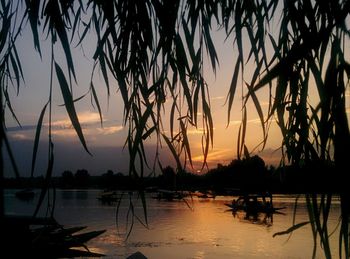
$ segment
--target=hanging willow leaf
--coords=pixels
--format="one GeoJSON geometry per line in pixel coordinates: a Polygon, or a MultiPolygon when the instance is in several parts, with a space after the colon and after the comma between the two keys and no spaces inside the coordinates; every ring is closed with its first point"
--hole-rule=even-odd
{"type": "MultiPolygon", "coordinates": [[[[71,42],[73,41],[73,38],[75,34],[77,26],[78,25],[81,18],[81,12],[82,8],[81,6],[75,14],[74,21],[72,28],[71,39],[70,43],[71,42]]],[[[78,45],[81,43],[77,44],[78,45]]]]}
{"type": "Polygon", "coordinates": [[[210,135],[207,131],[202,138],[202,147],[203,151],[202,151],[204,158],[203,157],[203,162],[201,170],[203,170],[206,165],[207,167],[207,159],[209,151],[209,141],[210,143],[209,135],[210,135]]]}
{"type": "Polygon", "coordinates": [[[4,50],[3,49],[6,43],[11,26],[11,20],[14,13],[10,13],[10,9],[11,3],[9,2],[5,7],[5,3],[3,3],[3,10],[1,15],[2,21],[2,27],[0,33],[1,37],[0,38],[0,50],[4,50]]]}
{"type": "Polygon", "coordinates": [[[17,50],[16,46],[13,42],[13,51],[15,58],[15,62],[17,66],[20,73],[20,77],[23,81],[24,82],[25,82],[25,78],[24,77],[21,63],[17,50]]]}
{"type": "Polygon", "coordinates": [[[213,43],[211,38],[208,17],[206,20],[204,17],[203,21],[204,35],[205,41],[207,48],[208,53],[209,51],[209,55],[213,71],[216,72],[216,63],[219,63],[217,55],[214,44],[213,43]]]}
{"type": "MultiPolygon", "coordinates": [[[[254,37],[253,28],[249,27],[251,26],[246,26],[246,28],[249,38],[251,45],[251,49],[249,54],[248,55],[247,60],[248,62],[253,54],[254,54],[256,64],[260,63],[259,62],[259,57],[258,50],[256,46],[257,40],[258,42],[258,37],[254,37]]],[[[258,32],[257,33],[258,35],[258,32]]]]}
{"type": "Polygon", "coordinates": [[[194,124],[197,125],[198,112],[198,108],[199,94],[201,89],[201,85],[200,84],[196,84],[196,87],[194,91],[193,98],[193,102],[194,118],[194,124]]]}
{"type": "Polygon", "coordinates": [[[317,209],[317,205],[316,203],[316,207],[312,205],[312,201],[310,197],[312,195],[307,194],[306,197],[306,201],[308,212],[309,217],[311,225],[312,232],[314,241],[313,244],[313,254],[312,258],[315,258],[316,255],[317,245],[316,239],[317,235],[317,227],[315,221],[316,220],[314,216],[315,216],[314,210],[317,209]]]}
{"type": "MultiPolygon", "coordinates": [[[[237,83],[239,72],[240,65],[241,61],[241,58],[239,57],[236,62],[236,63],[233,75],[230,86],[230,89],[228,93],[228,97],[226,97],[229,99],[228,106],[228,121],[227,125],[229,125],[230,120],[230,116],[233,102],[235,93],[237,87],[237,83]]],[[[226,100],[227,103],[227,98],[226,100]]]]}
{"type": "Polygon", "coordinates": [[[182,167],[179,156],[178,155],[174,147],[168,137],[164,134],[162,134],[163,137],[174,158],[176,162],[177,166],[177,168],[182,168],[182,167]]]}
{"type": "Polygon", "coordinates": [[[42,186],[39,198],[34,212],[33,217],[36,217],[40,209],[45,197],[50,185],[53,170],[54,160],[54,145],[50,140],[49,147],[49,158],[48,165],[45,177],[43,186],[42,186]]]}
{"type": "Polygon", "coordinates": [[[209,105],[205,99],[203,97],[202,103],[203,101],[203,111],[205,115],[205,117],[209,125],[208,126],[208,134],[210,137],[210,141],[212,144],[213,146],[214,136],[214,125],[213,120],[211,114],[211,110],[209,105]]]}
{"type": "Polygon", "coordinates": [[[240,154],[241,154],[245,145],[245,140],[247,125],[247,111],[245,106],[243,109],[243,116],[241,126],[242,124],[242,137],[240,142],[241,144],[240,148],[239,146],[240,154]]]}
{"type": "MultiPolygon", "coordinates": [[[[134,115],[133,117],[136,125],[135,129],[136,133],[132,141],[132,134],[131,136],[129,132],[129,137],[130,141],[128,145],[129,145],[130,153],[129,152],[130,158],[130,172],[132,172],[136,174],[134,165],[136,158],[136,154],[141,151],[140,159],[141,157],[140,162],[144,162],[145,160],[145,156],[143,144],[143,133],[146,128],[147,122],[152,114],[152,110],[153,104],[149,104],[146,108],[145,112],[141,115],[139,110],[135,109],[133,109],[134,115]]],[[[141,165],[141,170],[143,170],[142,166],[141,165]]]]}
{"type": "Polygon", "coordinates": [[[95,88],[92,81],[91,81],[90,85],[90,89],[91,89],[94,100],[98,110],[100,119],[101,127],[103,127],[103,122],[102,113],[98,98],[96,93],[95,88]]]}
{"type": "Polygon", "coordinates": [[[181,119],[180,120],[181,133],[183,138],[182,140],[185,147],[186,153],[188,154],[188,158],[192,167],[193,167],[191,152],[190,146],[187,134],[187,129],[185,125],[181,119]]]}
{"type": "Polygon", "coordinates": [[[240,150],[241,144],[241,138],[242,124],[240,124],[238,132],[237,141],[237,149],[236,151],[238,160],[242,159],[241,158],[241,150],[240,152],[241,148],[240,150]]]}
{"type": "Polygon", "coordinates": [[[15,77],[17,85],[17,95],[19,94],[20,78],[19,70],[15,60],[12,54],[12,53],[11,51],[9,55],[12,67],[15,77]]]}
{"type": "Polygon", "coordinates": [[[175,99],[172,104],[171,110],[170,113],[170,134],[171,138],[175,137],[173,136],[174,132],[174,120],[176,104],[176,99],[175,99]]]}
{"type": "Polygon", "coordinates": [[[189,52],[192,62],[193,64],[196,57],[194,47],[193,42],[194,44],[194,35],[190,33],[186,22],[185,19],[182,19],[182,24],[184,31],[186,41],[189,52]]]}
{"type": "Polygon", "coordinates": [[[185,68],[188,73],[190,71],[188,62],[185,50],[181,37],[177,34],[175,38],[176,54],[177,63],[178,65],[178,69],[182,71],[185,68]]]}
{"type": "Polygon", "coordinates": [[[39,17],[39,13],[40,1],[36,0],[37,1],[26,0],[26,4],[27,6],[26,11],[28,14],[28,18],[30,22],[31,30],[33,35],[34,45],[38,52],[41,58],[41,52],[39,38],[38,29],[39,17]]]}
{"type": "MultiPolygon", "coordinates": [[[[78,46],[82,43],[84,39],[87,34],[88,30],[89,31],[91,24],[91,20],[89,23],[85,25],[85,28],[82,34],[79,39],[79,42],[75,45],[78,46]]],[[[75,33],[72,33],[72,38],[74,34],[75,33]]]]}
{"type": "Polygon", "coordinates": [[[41,130],[42,128],[42,124],[46,109],[49,102],[47,102],[44,106],[40,114],[37,125],[36,130],[36,132],[34,141],[33,152],[31,170],[31,177],[33,177],[34,173],[35,165],[36,161],[36,157],[39,143],[41,130]]]}
{"type": "Polygon", "coordinates": [[[299,223],[295,225],[294,225],[286,230],[284,231],[278,232],[273,234],[273,237],[281,235],[285,235],[290,233],[310,223],[310,221],[307,221],[299,223]]]}
{"type": "MultiPolygon", "coordinates": [[[[342,244],[343,246],[345,251],[344,251],[346,256],[349,255],[349,222],[350,224],[349,219],[350,218],[347,217],[343,218],[341,224],[341,228],[339,240],[339,254],[341,259],[342,257],[342,244]]],[[[344,214],[346,215],[345,212],[344,214]]]]}
{"type": "Polygon", "coordinates": [[[3,92],[7,106],[9,109],[11,113],[11,114],[15,120],[18,125],[21,126],[21,124],[16,115],[12,106],[11,102],[7,89],[6,89],[4,90],[3,91],[3,92]]]}
{"type": "Polygon", "coordinates": [[[73,99],[63,72],[59,65],[55,62],[55,67],[57,76],[60,86],[66,109],[71,121],[74,128],[79,138],[81,143],[86,151],[91,155],[91,154],[87,147],[83,133],[80,125],[78,117],[75,110],[73,99]]]}
{"type": "Polygon", "coordinates": [[[143,134],[142,139],[145,140],[151,136],[153,132],[157,130],[156,126],[151,127],[148,131],[147,129],[146,133],[143,134]]]}
{"type": "Polygon", "coordinates": [[[251,97],[253,101],[260,119],[262,131],[263,131],[263,140],[264,138],[263,147],[264,147],[266,143],[266,138],[265,123],[262,109],[257,97],[253,89],[250,85],[246,83],[246,85],[249,91],[251,97]]]}
{"type": "Polygon", "coordinates": [[[234,25],[236,36],[235,34],[238,50],[238,51],[242,68],[242,70],[244,66],[243,62],[244,60],[243,41],[242,32],[243,28],[243,24],[241,19],[244,18],[243,12],[244,14],[244,9],[242,9],[241,2],[239,1],[236,2],[234,19],[235,21],[235,25],[234,25]]]}
{"type": "MultiPolygon", "coordinates": [[[[77,102],[83,99],[88,93],[89,92],[86,93],[79,97],[73,100],[73,103],[77,102]]],[[[60,107],[66,106],[65,105],[65,103],[61,104],[57,105],[60,107]]]]}
{"type": "MultiPolygon", "coordinates": [[[[139,194],[141,198],[144,215],[145,221],[146,224],[145,226],[146,228],[148,224],[147,207],[145,192],[142,189],[141,191],[140,189],[139,194]]],[[[139,221],[143,224],[141,220],[139,221]]]]}
{"type": "MultiPolygon", "coordinates": [[[[9,142],[7,135],[4,130],[5,129],[2,129],[2,133],[5,133],[2,135],[6,148],[7,152],[9,156],[11,164],[13,168],[16,179],[20,179],[20,173],[18,169],[17,162],[16,164],[14,153],[13,155],[12,149],[9,142]]],[[[3,124],[2,127],[4,127],[3,124]]]]}
{"type": "Polygon", "coordinates": [[[99,54],[99,62],[103,77],[106,84],[107,89],[107,93],[109,97],[110,95],[110,88],[109,81],[107,73],[105,60],[104,55],[105,54],[101,54],[100,56],[99,54]]]}
{"type": "Polygon", "coordinates": [[[244,143],[244,154],[245,158],[249,159],[250,158],[250,154],[248,149],[246,145],[244,143]]]}

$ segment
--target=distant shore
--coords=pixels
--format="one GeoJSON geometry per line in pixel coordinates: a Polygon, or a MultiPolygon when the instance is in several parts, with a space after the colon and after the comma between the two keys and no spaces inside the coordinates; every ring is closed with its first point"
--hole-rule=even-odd
{"type": "MultiPolygon", "coordinates": [[[[123,175],[114,175],[110,177],[102,176],[88,176],[86,180],[81,181],[74,179],[67,182],[63,177],[54,177],[51,179],[50,188],[65,189],[83,189],[120,190],[143,190],[147,192],[154,191],[158,189],[194,191],[203,191],[201,192],[213,191],[217,195],[238,195],[245,192],[252,193],[256,193],[268,191],[271,193],[290,194],[309,193],[338,193],[339,187],[333,179],[326,181],[322,179],[316,180],[312,182],[307,179],[303,179],[283,182],[277,179],[266,179],[260,182],[252,181],[248,184],[239,179],[235,181],[226,181],[224,179],[213,181],[206,175],[191,175],[184,176],[177,176],[175,185],[171,184],[160,176],[156,177],[149,177],[141,179],[135,179],[131,177],[123,175]]],[[[4,178],[4,189],[42,188],[44,185],[44,176],[30,178],[4,178]]]]}

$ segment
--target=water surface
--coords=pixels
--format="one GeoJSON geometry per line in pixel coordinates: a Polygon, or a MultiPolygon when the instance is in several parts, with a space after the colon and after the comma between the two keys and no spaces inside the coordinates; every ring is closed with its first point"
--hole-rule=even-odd
{"type": "MultiPolygon", "coordinates": [[[[147,196],[147,229],[140,221],[145,223],[145,219],[142,204],[136,193],[130,195],[125,192],[119,211],[118,228],[116,222],[116,204],[107,204],[100,202],[97,198],[101,190],[56,190],[55,214],[57,221],[65,226],[88,226],[87,230],[107,230],[104,234],[90,241],[87,245],[92,251],[106,254],[106,258],[125,258],[134,252],[139,251],[149,258],[250,258],[311,258],[313,250],[313,239],[309,224],[290,235],[272,237],[274,233],[286,230],[292,226],[294,211],[295,195],[274,195],[274,207],[287,207],[282,210],[283,214],[275,214],[271,217],[261,214],[257,217],[246,218],[245,213],[232,214],[224,204],[232,201],[232,197],[216,197],[216,199],[187,199],[187,203],[182,201],[169,202],[152,199],[151,194],[147,196]],[[132,217],[130,209],[130,200],[136,216],[132,217]],[[126,238],[133,221],[133,228],[127,240],[126,238]]],[[[5,206],[8,214],[29,214],[33,212],[39,193],[33,201],[20,201],[14,196],[15,190],[6,190],[5,195],[5,206]]],[[[295,224],[308,220],[306,205],[304,199],[300,197],[296,213],[295,224]]],[[[331,212],[329,222],[330,232],[337,227],[339,216],[339,202],[335,199],[331,212]]],[[[336,259],[338,254],[338,235],[337,231],[330,239],[332,246],[332,254],[336,259]]],[[[324,258],[321,248],[318,246],[317,258],[324,258]]],[[[45,215],[44,208],[40,214],[45,215]]]]}

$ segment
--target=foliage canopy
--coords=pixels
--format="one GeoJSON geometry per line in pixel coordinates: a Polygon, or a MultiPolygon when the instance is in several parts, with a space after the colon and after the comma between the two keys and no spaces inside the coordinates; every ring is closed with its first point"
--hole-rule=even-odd
{"type": "MultiPolygon", "coordinates": [[[[116,82],[124,103],[124,124],[128,126],[129,131],[126,143],[130,156],[130,174],[143,178],[144,166],[148,165],[143,143],[151,134],[156,136],[158,145],[167,144],[177,162],[178,169],[183,167],[182,161],[192,163],[190,144],[186,129],[191,126],[203,128],[203,167],[206,163],[208,151],[213,142],[213,122],[210,105],[209,89],[204,73],[204,60],[208,56],[212,71],[218,70],[219,60],[213,39],[215,32],[212,28],[217,25],[226,35],[236,52],[234,69],[226,100],[229,120],[234,98],[239,84],[247,93],[242,101],[242,123],[239,130],[237,150],[238,157],[248,152],[245,143],[247,120],[246,102],[252,100],[260,118],[263,135],[262,146],[266,143],[270,122],[277,121],[283,136],[283,162],[301,165],[310,161],[330,162],[335,164],[339,178],[342,207],[342,217],[340,244],[344,244],[345,257],[349,257],[349,237],[348,232],[349,200],[344,182],[346,174],[342,168],[346,168],[350,143],[349,126],[346,110],[346,90],[349,86],[350,64],[345,52],[349,47],[349,23],[350,1],[279,1],[275,0],[223,1],[212,0],[202,1],[171,0],[167,1],[154,0],[108,1],[39,0],[11,1],[1,0],[0,74],[1,86],[2,141],[9,147],[5,132],[4,109],[8,108],[15,118],[8,92],[10,85],[20,90],[21,80],[25,79],[16,45],[23,29],[28,23],[32,31],[34,47],[39,55],[43,55],[40,39],[41,30],[51,42],[51,77],[49,98],[39,117],[33,155],[32,175],[35,167],[36,153],[44,116],[47,111],[51,123],[52,81],[57,78],[68,115],[84,148],[89,152],[75,108],[72,81],[76,81],[76,71],[71,51],[72,42],[81,45],[88,34],[96,35],[96,48],[93,56],[94,69],[91,73],[90,95],[102,118],[100,105],[93,82],[95,70],[100,69],[109,93],[112,82],[116,82]],[[260,88],[268,88],[270,93],[269,109],[265,116],[256,93],[260,88]],[[165,102],[171,102],[169,133],[164,132],[163,118],[165,102]],[[249,79],[243,75],[246,62],[255,63],[255,70],[249,79]],[[66,65],[59,64],[55,54],[58,48],[63,48],[66,65]],[[135,160],[141,161],[143,166],[136,168],[135,160]]],[[[308,199],[311,222],[315,236],[318,232],[327,257],[330,257],[326,224],[331,200],[330,195],[322,196],[320,205],[312,194],[308,199]]],[[[47,180],[51,177],[54,155],[50,129],[49,134],[49,162],[47,172],[47,180]]]]}

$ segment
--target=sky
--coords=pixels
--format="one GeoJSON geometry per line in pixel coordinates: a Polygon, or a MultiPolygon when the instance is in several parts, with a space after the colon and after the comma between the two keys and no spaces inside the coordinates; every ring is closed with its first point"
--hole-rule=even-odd
{"type": "MultiPolygon", "coordinates": [[[[54,174],[58,176],[65,170],[75,171],[84,168],[88,170],[91,175],[99,175],[108,171],[128,173],[128,151],[123,149],[128,130],[123,124],[123,104],[116,81],[112,82],[112,90],[109,98],[102,79],[102,75],[97,72],[95,76],[95,84],[101,105],[103,116],[103,127],[101,127],[98,112],[91,104],[90,95],[75,103],[79,118],[87,144],[92,156],[86,153],[72,127],[64,107],[60,106],[63,102],[56,77],[54,77],[53,110],[53,136],[55,157],[54,174]]],[[[7,132],[21,174],[27,176],[30,171],[35,130],[39,115],[49,96],[50,69],[50,52],[48,41],[42,35],[42,60],[34,50],[32,36],[29,30],[24,30],[21,38],[17,43],[17,48],[21,59],[25,82],[21,86],[18,96],[15,88],[10,90],[10,94],[15,113],[21,124],[20,127],[7,111],[6,115],[7,132]]],[[[237,90],[229,125],[227,117],[227,106],[225,102],[232,76],[237,53],[232,48],[232,40],[225,43],[223,33],[216,33],[214,39],[217,48],[219,60],[219,67],[215,75],[209,69],[204,71],[210,91],[212,115],[214,122],[214,146],[209,150],[208,161],[209,168],[215,168],[219,163],[227,164],[236,157],[236,150],[238,131],[241,120],[241,91],[237,90]]],[[[84,48],[72,48],[78,84],[73,87],[73,92],[75,99],[88,91],[93,63],[93,47],[84,42],[84,48]]],[[[272,124],[266,148],[262,151],[256,150],[257,154],[263,158],[267,164],[278,165],[282,153],[279,149],[282,141],[280,131],[276,126],[272,124]]],[[[248,104],[248,130],[246,140],[248,148],[252,150],[262,139],[262,132],[259,120],[252,102],[248,104]]],[[[47,157],[48,139],[47,134],[48,116],[45,116],[38,153],[35,175],[44,175],[47,164],[47,157]]],[[[201,168],[202,163],[200,131],[193,129],[189,129],[194,169],[187,168],[194,172],[201,168]]],[[[176,165],[168,149],[163,146],[162,153],[162,165],[176,165]]],[[[151,162],[155,151],[154,140],[146,143],[146,150],[151,162]]],[[[55,56],[62,67],[65,62],[63,54],[58,43],[55,52],[55,56]]],[[[267,92],[263,90],[259,94],[262,107],[266,109],[268,104],[267,92]]],[[[5,155],[5,176],[14,176],[8,159],[5,155]]],[[[254,69],[248,65],[245,70],[248,74],[254,69]]]]}

